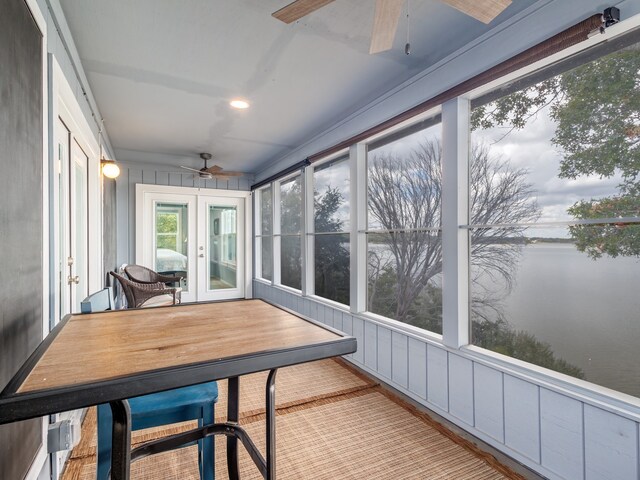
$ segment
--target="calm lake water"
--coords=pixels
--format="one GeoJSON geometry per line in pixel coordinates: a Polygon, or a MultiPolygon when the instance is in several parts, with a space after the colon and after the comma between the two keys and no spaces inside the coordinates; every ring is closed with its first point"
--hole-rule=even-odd
{"type": "Polygon", "coordinates": [[[588,381],[639,397],[640,393],[640,260],[629,257],[591,259],[585,254],[577,251],[572,244],[538,243],[524,247],[511,293],[504,301],[504,314],[514,329],[527,331],[550,345],[556,354],[583,370],[588,381]]]}

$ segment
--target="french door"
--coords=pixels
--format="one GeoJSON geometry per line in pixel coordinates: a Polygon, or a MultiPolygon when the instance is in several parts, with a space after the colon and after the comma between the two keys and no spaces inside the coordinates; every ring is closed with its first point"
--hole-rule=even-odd
{"type": "Polygon", "coordinates": [[[87,186],[88,174],[88,157],[77,141],[62,120],[58,119],[58,123],[56,131],[56,140],[59,180],[59,219],[60,223],[59,232],[59,289],[60,297],[59,301],[60,309],[58,319],[67,314],[80,312],[80,303],[88,294],[88,190],[87,186]]]}
{"type": "Polygon", "coordinates": [[[183,302],[187,302],[241,298],[245,297],[246,253],[245,218],[246,199],[242,196],[231,196],[199,192],[174,193],[153,191],[143,191],[145,186],[141,184],[137,190],[137,217],[136,262],[157,271],[185,277],[181,283],[183,302]]]}

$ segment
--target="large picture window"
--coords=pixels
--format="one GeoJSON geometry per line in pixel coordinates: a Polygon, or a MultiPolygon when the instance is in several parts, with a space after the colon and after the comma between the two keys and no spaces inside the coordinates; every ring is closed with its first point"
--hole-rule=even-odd
{"type": "Polygon", "coordinates": [[[315,167],[313,175],[314,209],[314,270],[315,294],[322,297],[344,304],[349,304],[350,280],[350,253],[349,249],[350,235],[350,206],[349,201],[350,179],[349,161],[348,157],[343,157],[315,167]]]}
{"type": "Polygon", "coordinates": [[[499,96],[488,94],[488,101],[479,98],[472,112],[472,177],[470,197],[472,215],[470,233],[472,342],[476,345],[637,396],[640,392],[636,344],[640,336],[640,298],[636,292],[640,281],[640,184],[637,179],[640,172],[640,46],[631,45],[580,65],[575,59],[555,68],[548,77],[499,96]],[[486,177],[487,166],[496,172],[486,177]]]}
{"type": "Polygon", "coordinates": [[[442,333],[442,280],[441,202],[442,198],[441,125],[439,115],[421,123],[420,130],[394,136],[389,140],[370,145],[368,156],[368,173],[367,294],[367,308],[370,312],[437,333],[442,333]]]}

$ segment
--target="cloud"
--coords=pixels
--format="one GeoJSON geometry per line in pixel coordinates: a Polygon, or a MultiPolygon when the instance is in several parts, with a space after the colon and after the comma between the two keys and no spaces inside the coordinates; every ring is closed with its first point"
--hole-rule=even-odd
{"type": "Polygon", "coordinates": [[[511,130],[503,128],[496,128],[474,131],[472,135],[472,142],[483,143],[489,147],[492,155],[500,156],[513,168],[521,168],[527,171],[527,179],[536,193],[535,197],[542,210],[539,222],[564,221],[573,220],[566,210],[578,201],[596,199],[615,194],[622,177],[601,178],[597,176],[586,176],[573,179],[559,178],[559,173],[563,154],[551,141],[555,132],[556,125],[549,115],[548,106],[529,120],[522,130],[511,130]]]}

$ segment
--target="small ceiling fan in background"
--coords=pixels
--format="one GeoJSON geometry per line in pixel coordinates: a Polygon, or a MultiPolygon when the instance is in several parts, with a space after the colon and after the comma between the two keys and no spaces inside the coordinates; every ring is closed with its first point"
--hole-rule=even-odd
{"type": "MultiPolygon", "coordinates": [[[[383,52],[392,48],[399,20],[405,0],[377,0],[376,5],[369,53],[373,54],[383,52]]],[[[509,0],[439,0],[442,2],[484,23],[489,23],[513,2],[509,0]]],[[[296,0],[272,14],[272,16],[288,24],[293,22],[330,3],[335,0],[296,0]]]]}
{"type": "Polygon", "coordinates": [[[184,166],[179,166],[182,168],[194,172],[198,174],[199,178],[206,179],[228,179],[232,177],[237,177],[245,174],[241,172],[229,171],[225,171],[222,167],[215,165],[207,168],[207,161],[211,159],[212,155],[209,153],[201,153],[200,157],[204,162],[204,167],[199,170],[184,166]]]}

